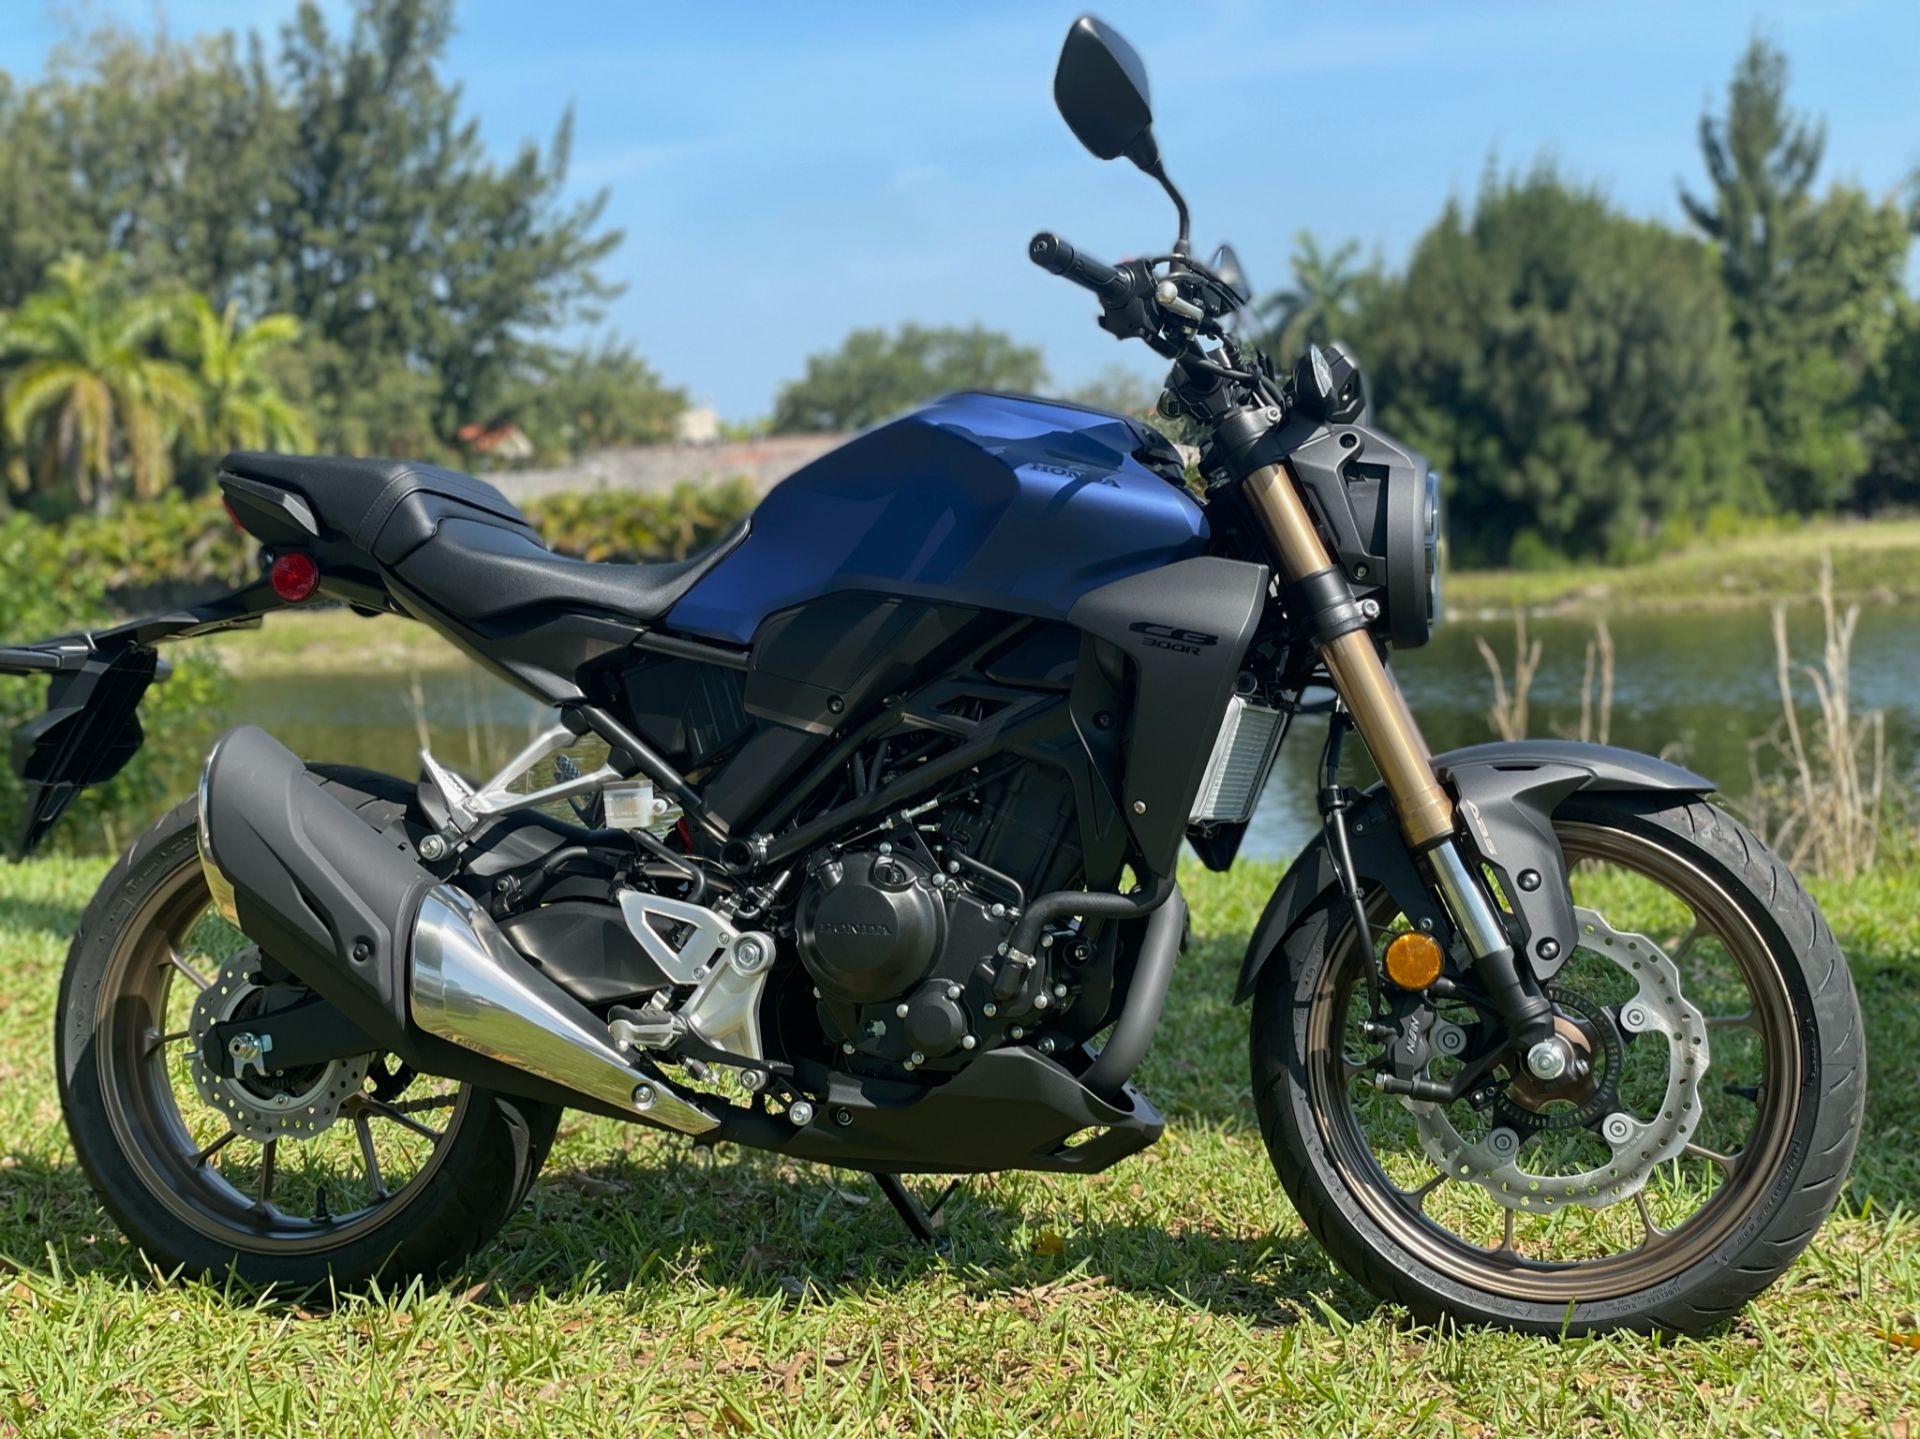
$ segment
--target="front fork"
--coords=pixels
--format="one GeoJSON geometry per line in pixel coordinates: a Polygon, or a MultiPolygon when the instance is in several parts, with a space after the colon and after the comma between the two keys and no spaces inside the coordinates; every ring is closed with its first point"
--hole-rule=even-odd
{"type": "MultiPolygon", "coordinates": [[[[1527,1045],[1553,1034],[1553,1008],[1529,970],[1518,962],[1513,944],[1485,887],[1463,856],[1456,834],[1456,806],[1435,772],[1431,753],[1403,696],[1364,625],[1316,614],[1311,621],[1320,655],[1380,775],[1411,853],[1424,862],[1435,889],[1474,960],[1474,969],[1518,1045],[1527,1045]]],[[[1333,614],[1353,602],[1343,574],[1334,564],[1284,463],[1271,463],[1246,475],[1243,492],[1269,539],[1289,592],[1333,614]]]]}

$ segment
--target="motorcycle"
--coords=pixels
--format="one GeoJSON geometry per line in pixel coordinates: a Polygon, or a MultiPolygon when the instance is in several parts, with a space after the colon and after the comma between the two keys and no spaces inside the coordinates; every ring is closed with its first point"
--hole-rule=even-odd
{"type": "Polygon", "coordinates": [[[71,942],[55,1035],[60,1092],[76,1156],[111,1217],[160,1267],[296,1286],[444,1273],[484,1244],[527,1194],[567,1108],[873,1174],[919,1240],[938,1240],[940,1214],[902,1176],[1018,1170],[1095,1174],[1154,1143],[1164,1120],[1132,1080],[1157,1025],[1186,927],[1176,865],[1184,842],[1209,869],[1231,866],[1276,753],[1300,713],[1329,710],[1318,800],[1322,833],[1288,869],[1249,940],[1235,998],[1251,1002],[1251,1099],[1271,1161],[1306,1225],[1348,1273],[1413,1314],[1547,1333],[1702,1329],[1776,1279],[1835,1203],[1860,1127],[1865,1064],[1857,1002],[1833,935],[1785,866],[1713,801],[1710,780],[1664,760],[1586,743],[1520,740],[1431,754],[1387,660],[1426,641],[1439,609],[1440,487],[1427,462],[1375,426],[1356,358],[1334,345],[1280,367],[1235,332],[1249,292],[1231,249],[1197,260],[1185,203],[1160,162],[1143,63],[1116,32],[1089,16],[1071,26],[1055,75],[1057,107],[1095,157],[1130,159],[1173,199],[1179,235],[1169,252],[1109,265],[1044,232],[1030,259],[1098,297],[1100,326],[1170,362],[1160,412],[1203,440],[1195,473],[1163,434],[1138,420],[1024,396],[956,393],[874,428],[788,478],[717,545],[675,564],[590,564],[554,554],[492,485],[422,463],[233,453],[217,477],[235,521],[261,544],[262,577],[214,602],[0,653],[0,669],[49,678],[48,711],[14,736],[31,850],[81,787],[109,780],[141,744],[137,705],[165,669],[156,647],[318,600],[424,623],[549,708],[553,720],[496,774],[478,782],[426,752],[417,780],[304,761],[256,727],[224,734],[191,798],[136,841],[104,880],[71,942]],[[1356,736],[1379,780],[1347,784],[1342,746],[1356,736]]]}

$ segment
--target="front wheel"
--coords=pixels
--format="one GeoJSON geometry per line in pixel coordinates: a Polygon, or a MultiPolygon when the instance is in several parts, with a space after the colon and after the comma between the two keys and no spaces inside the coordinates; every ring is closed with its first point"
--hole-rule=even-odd
{"type": "MultiPolygon", "coordinates": [[[[1865,1058],[1858,1006],[1844,959],[1819,910],[1782,863],[1726,813],[1701,800],[1596,793],[1572,797],[1555,816],[1581,929],[1576,949],[1549,987],[1560,1031],[1578,1056],[1567,1078],[1548,1088],[1504,1060],[1450,1106],[1392,1098],[1374,1087],[1385,1021],[1397,1042],[1419,1045],[1421,1072],[1440,1080],[1500,1047],[1496,1021],[1467,1005],[1389,994],[1386,1015],[1372,1014],[1349,905],[1327,902],[1300,923],[1261,974],[1251,1028],[1254,1095],[1268,1151],[1302,1218],[1333,1258],[1370,1288],[1428,1320],[1444,1317],[1532,1332],[1701,1331],[1737,1310],[1772,1282],[1810,1240],[1836,1200],[1856,1143],[1864,1100],[1865,1058]]],[[[1405,923],[1382,892],[1364,897],[1376,946],[1405,923]]]]}

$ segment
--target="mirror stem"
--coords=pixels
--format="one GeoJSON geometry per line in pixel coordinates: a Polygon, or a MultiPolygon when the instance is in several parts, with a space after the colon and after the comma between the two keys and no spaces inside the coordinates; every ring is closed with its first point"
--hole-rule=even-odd
{"type": "Polygon", "coordinates": [[[1191,253],[1189,212],[1186,201],[1156,159],[1154,165],[1141,167],[1160,184],[1176,206],[1178,219],[1178,237],[1173,247],[1173,254],[1185,257],[1191,253]]]}

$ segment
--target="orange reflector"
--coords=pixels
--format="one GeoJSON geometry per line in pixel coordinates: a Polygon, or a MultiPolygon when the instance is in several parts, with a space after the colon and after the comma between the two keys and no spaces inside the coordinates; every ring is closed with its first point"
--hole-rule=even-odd
{"type": "Polygon", "coordinates": [[[1428,934],[1417,932],[1401,933],[1391,941],[1385,953],[1385,967],[1388,977],[1401,988],[1414,991],[1424,990],[1440,976],[1444,957],[1440,945],[1428,934]]]}

